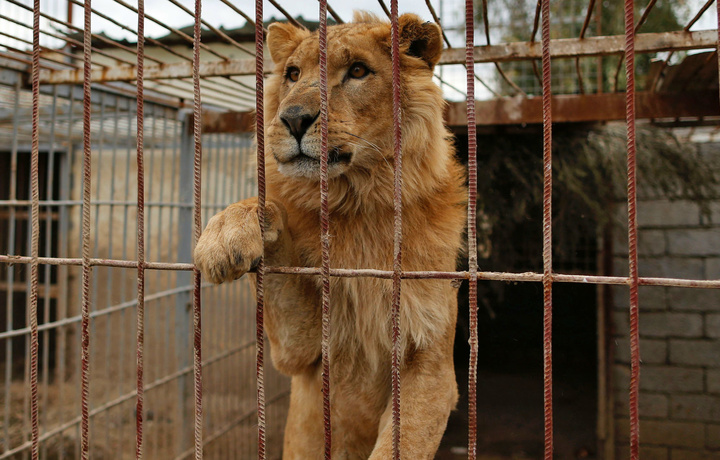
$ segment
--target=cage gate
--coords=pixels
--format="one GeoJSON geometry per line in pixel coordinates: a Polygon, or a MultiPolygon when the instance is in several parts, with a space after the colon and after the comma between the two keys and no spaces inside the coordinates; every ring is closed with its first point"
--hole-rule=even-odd
{"type": "MultiPolygon", "coordinates": [[[[0,68],[0,136],[9,148],[1,153],[8,190],[0,192],[2,215],[0,272],[4,278],[4,404],[1,458],[125,458],[126,454],[139,458],[266,458],[276,456],[289,392],[287,381],[264,363],[264,276],[270,274],[319,276],[322,281],[322,380],[325,458],[331,459],[330,364],[330,277],[369,277],[393,280],[391,373],[393,458],[401,459],[400,295],[403,279],[467,280],[469,284],[468,458],[478,458],[478,281],[541,283],[543,302],[543,458],[554,458],[553,379],[553,284],[574,283],[629,287],[629,457],[638,460],[641,448],[639,286],[719,289],[720,279],[639,275],[636,118],[718,117],[718,106],[702,107],[689,114],[685,107],[657,107],[665,95],[653,96],[676,51],[714,49],[694,75],[714,65],[720,43],[718,30],[690,31],[713,3],[704,2],[682,31],[640,33],[657,2],[650,0],[639,18],[633,0],[623,2],[624,36],[585,36],[593,15],[602,15],[603,6],[590,0],[578,38],[551,38],[551,2],[537,0],[530,41],[492,45],[487,2],[464,1],[465,48],[447,48],[440,65],[465,65],[465,117],[468,140],[468,269],[455,271],[407,271],[402,269],[402,157],[398,1],[379,2],[391,23],[394,119],[394,245],[392,270],[331,268],[328,199],[328,157],[327,12],[340,24],[344,21],[324,0],[320,0],[318,21],[322,141],[320,174],[322,266],[316,267],[257,266],[256,309],[221,309],[223,303],[250,304],[251,285],[245,279],[220,288],[204,284],[190,254],[208,218],[231,202],[258,193],[260,230],[265,233],[264,1],[256,0],[255,19],[229,0],[220,1],[247,21],[255,46],[253,50],[202,18],[202,0],[194,0],[194,11],[175,0],[168,0],[193,19],[192,35],[146,13],[144,0],[135,6],[116,0],[112,4],[132,11],[139,20],[135,29],[86,1],[67,0],[67,21],[61,20],[60,1],[44,13],[38,0],[30,7],[20,0],[8,0],[0,18],[9,27],[0,34],[0,68]],[[553,270],[553,122],[564,121],[588,121],[553,96],[551,59],[575,59],[579,93],[587,95],[579,59],[620,54],[624,57],[626,88],[622,113],[627,129],[627,217],[628,267],[626,276],[561,273],[553,270]],[[482,271],[478,261],[478,126],[483,126],[483,109],[496,108],[496,119],[518,106],[507,100],[476,101],[475,81],[494,92],[475,70],[480,63],[491,63],[507,86],[526,98],[523,119],[543,123],[542,272],[482,271]],[[532,61],[543,97],[530,99],[501,65],[515,60],[532,61]],[[636,53],[668,52],[646,83],[650,90],[636,95],[636,53]],[[135,49],[92,30],[92,17],[107,20],[137,38],[135,49]],[[183,46],[145,36],[146,21],[166,28],[183,46]],[[254,102],[256,146],[252,139],[252,117],[239,111],[227,117],[206,107],[251,111],[254,102]],[[475,46],[475,19],[482,15],[487,45],[475,46]],[[215,50],[202,41],[202,27],[226,45],[215,50]],[[73,4],[83,8],[83,27],[73,25],[73,4]],[[146,43],[163,50],[162,58],[146,50],[146,43]],[[126,327],[135,321],[135,347],[126,327]],[[247,160],[255,147],[257,170],[247,160]],[[120,56],[134,54],[134,62],[120,56]]],[[[720,449],[711,440],[718,421],[710,418],[704,426],[709,453],[720,449]]],[[[712,363],[698,363],[707,382],[714,369],[712,363]]],[[[598,122],[619,119],[616,106],[612,115],[598,114],[598,122]]],[[[280,4],[269,0],[292,23],[298,22],[280,4]]],[[[712,347],[717,337],[708,331],[701,338],[712,347]]],[[[623,59],[618,59],[614,85],[616,90],[623,59]]],[[[440,19],[429,0],[428,11],[439,25],[440,19]]],[[[714,315],[702,314],[706,332],[714,315]]],[[[603,93],[602,74],[598,69],[597,90],[603,93]]],[[[441,86],[458,89],[438,75],[441,86]]]]}

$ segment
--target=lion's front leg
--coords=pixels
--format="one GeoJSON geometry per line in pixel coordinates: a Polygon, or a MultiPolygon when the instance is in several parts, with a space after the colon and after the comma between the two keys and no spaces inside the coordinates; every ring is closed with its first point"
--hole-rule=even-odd
{"type": "MultiPolygon", "coordinates": [[[[257,213],[257,197],[235,203],[213,217],[209,222],[198,242],[194,254],[194,261],[204,276],[215,284],[238,279],[256,265],[265,249],[266,265],[271,266],[294,265],[298,263],[287,222],[286,210],[279,202],[267,201],[265,239],[263,245],[257,213]]],[[[282,372],[291,375],[303,372],[315,365],[320,352],[320,316],[317,288],[310,277],[267,274],[264,282],[266,330],[271,344],[271,356],[276,368],[282,372]]]]}
{"type": "Polygon", "coordinates": [[[250,198],[231,205],[211,218],[197,243],[194,253],[194,261],[204,277],[216,284],[237,279],[256,266],[263,253],[264,246],[272,255],[276,263],[284,263],[289,262],[287,251],[280,250],[290,247],[289,235],[285,230],[287,221],[284,209],[281,205],[273,202],[267,202],[265,222],[264,244],[261,235],[257,211],[258,207],[257,198],[250,198]]]}
{"type": "MultiPolygon", "coordinates": [[[[455,407],[458,397],[451,352],[443,346],[444,350],[430,349],[417,352],[409,366],[401,371],[401,422],[400,451],[402,459],[430,460],[434,458],[445,430],[450,412],[455,407]]],[[[378,439],[369,460],[384,460],[392,458],[392,436],[393,432],[392,411],[392,399],[390,399],[383,414],[380,422],[378,439]]]]}

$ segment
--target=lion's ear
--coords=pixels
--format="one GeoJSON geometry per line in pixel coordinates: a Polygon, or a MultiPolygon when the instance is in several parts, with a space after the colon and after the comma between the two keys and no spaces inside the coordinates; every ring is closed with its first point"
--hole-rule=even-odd
{"type": "Polygon", "coordinates": [[[268,48],[274,63],[280,63],[288,58],[304,38],[311,34],[306,29],[302,29],[289,24],[276,22],[269,25],[268,29],[267,38],[268,48]]]}
{"type": "Polygon", "coordinates": [[[412,14],[402,14],[398,19],[401,46],[406,53],[410,55],[424,60],[432,70],[439,60],[442,52],[442,39],[440,27],[436,23],[422,21],[419,16],[412,14]]]}

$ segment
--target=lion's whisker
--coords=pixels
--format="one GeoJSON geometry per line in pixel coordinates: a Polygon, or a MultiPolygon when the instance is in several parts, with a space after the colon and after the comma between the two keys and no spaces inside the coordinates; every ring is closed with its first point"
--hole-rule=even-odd
{"type": "MultiPolygon", "coordinates": [[[[392,167],[389,163],[386,157],[382,154],[382,150],[375,144],[362,137],[346,131],[340,131],[343,133],[354,137],[362,141],[373,150],[379,153],[381,157],[385,162],[388,167],[392,169],[392,167]]],[[[355,143],[349,142],[347,143],[353,145],[357,147],[364,147],[363,145],[355,143]]]]}

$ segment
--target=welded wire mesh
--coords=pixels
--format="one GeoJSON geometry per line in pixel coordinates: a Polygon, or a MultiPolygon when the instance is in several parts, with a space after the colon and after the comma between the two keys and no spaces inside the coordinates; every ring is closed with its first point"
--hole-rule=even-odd
{"type": "MultiPolygon", "coordinates": [[[[88,288],[90,351],[89,425],[91,430],[89,452],[93,458],[133,458],[135,433],[136,359],[137,264],[122,268],[103,265],[101,260],[134,261],[137,245],[135,238],[137,226],[136,100],[102,91],[92,91],[91,156],[90,257],[98,262],[92,264],[88,288]]],[[[80,315],[81,189],[82,156],[79,148],[83,132],[79,89],[43,87],[40,108],[38,235],[40,257],[74,259],[74,265],[40,265],[38,305],[39,352],[38,359],[39,444],[41,457],[79,458],[80,315]]],[[[175,458],[191,448],[193,416],[190,304],[193,286],[187,271],[146,271],[145,366],[144,451],[151,458],[175,458]]],[[[245,434],[252,431],[255,402],[251,364],[254,360],[254,303],[248,282],[219,287],[203,286],[207,314],[204,326],[205,402],[210,409],[205,418],[206,433],[216,438],[205,446],[211,457],[223,458],[228,451],[249,452],[254,444],[245,434]]],[[[191,263],[189,226],[192,221],[192,197],[182,184],[192,180],[193,163],[188,113],[173,107],[146,103],[144,120],[145,142],[145,234],[146,260],[150,263],[191,263]]],[[[26,344],[31,332],[25,313],[30,278],[25,265],[12,265],[7,258],[2,265],[4,326],[0,334],[3,352],[2,458],[12,458],[30,451],[31,425],[26,408],[28,383],[26,370],[32,350],[26,344]]],[[[22,130],[23,103],[32,97],[29,91],[17,85],[2,86],[16,109],[2,160],[15,165],[16,179],[2,184],[2,255],[27,253],[33,228],[29,221],[30,130],[22,130]]],[[[255,195],[253,140],[248,134],[204,134],[203,174],[209,186],[203,188],[203,221],[236,199],[255,195]]],[[[286,392],[285,384],[275,384],[271,373],[269,397],[276,399],[286,392]]],[[[8,72],[19,83],[24,76],[19,72],[8,72]]]]}

